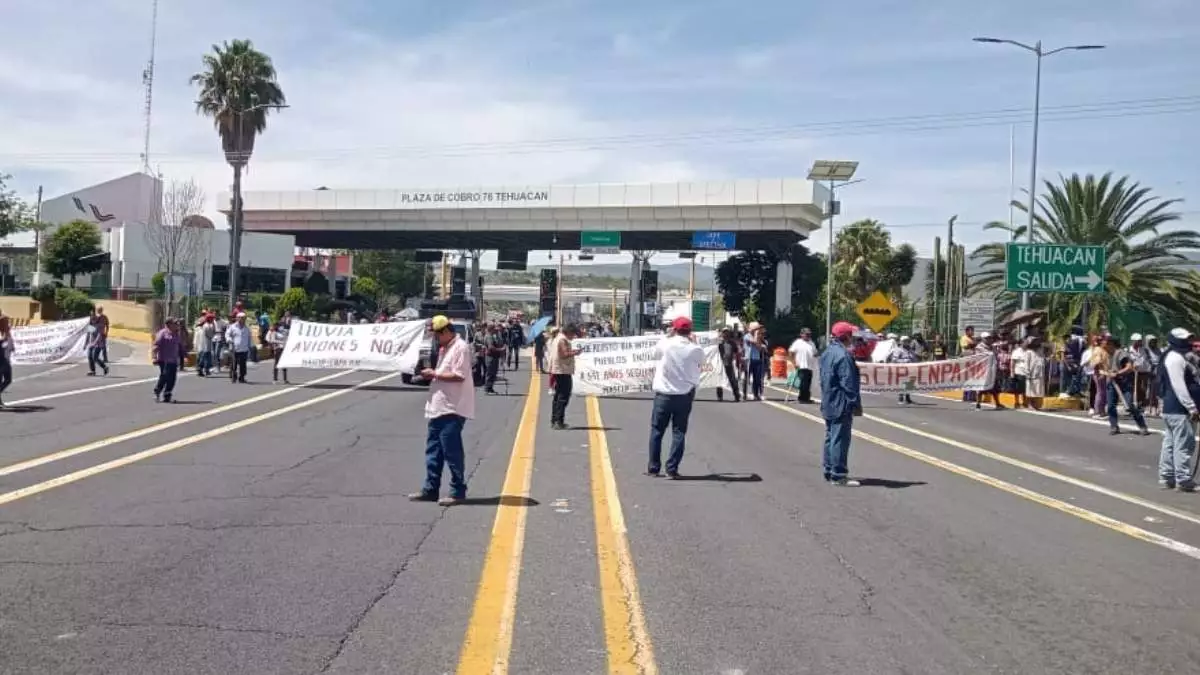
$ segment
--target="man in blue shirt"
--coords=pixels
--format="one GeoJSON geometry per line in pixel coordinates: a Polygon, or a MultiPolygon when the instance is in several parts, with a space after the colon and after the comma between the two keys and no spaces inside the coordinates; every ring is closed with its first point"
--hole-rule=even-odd
{"type": "Polygon", "coordinates": [[[831,329],[831,342],[819,359],[819,370],[821,394],[821,411],[826,423],[823,462],[824,479],[832,485],[854,487],[860,486],[859,481],[849,479],[847,468],[853,417],[862,415],[859,369],[848,347],[857,328],[846,322],[836,322],[831,329]]]}

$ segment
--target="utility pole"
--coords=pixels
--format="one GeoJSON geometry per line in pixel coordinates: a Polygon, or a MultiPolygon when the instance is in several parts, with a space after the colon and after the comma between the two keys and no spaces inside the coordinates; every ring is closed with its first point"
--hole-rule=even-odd
{"type": "Polygon", "coordinates": [[[617,330],[617,301],[618,297],[617,290],[614,286],[612,289],[612,300],[610,308],[610,323],[612,324],[614,332],[617,330]]]}

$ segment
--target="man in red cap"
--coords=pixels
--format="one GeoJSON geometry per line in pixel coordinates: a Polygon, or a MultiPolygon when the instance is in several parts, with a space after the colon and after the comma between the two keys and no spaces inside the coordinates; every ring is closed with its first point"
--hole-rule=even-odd
{"type": "Polygon", "coordinates": [[[837,322],[832,327],[830,344],[820,358],[819,365],[821,396],[821,411],[826,423],[823,459],[824,479],[832,485],[858,487],[859,481],[849,479],[847,468],[853,417],[862,415],[859,369],[848,348],[857,329],[847,322],[837,322]]]}
{"type": "Polygon", "coordinates": [[[672,479],[679,479],[678,469],[684,453],[687,428],[696,388],[699,384],[705,359],[703,348],[696,344],[692,335],[693,323],[688,317],[677,317],[672,323],[670,335],[662,339],[656,347],[656,354],[659,358],[655,370],[652,387],[655,394],[651,422],[647,475],[658,476],[662,468],[661,457],[663,437],[669,423],[672,429],[671,451],[665,466],[667,476],[672,479]]]}

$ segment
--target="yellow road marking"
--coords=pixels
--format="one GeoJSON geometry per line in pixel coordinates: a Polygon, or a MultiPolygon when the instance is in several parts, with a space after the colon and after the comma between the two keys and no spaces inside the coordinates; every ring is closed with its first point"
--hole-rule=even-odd
{"type": "MultiPolygon", "coordinates": [[[[121,382],[50,394],[42,395],[24,399],[9,402],[9,405],[22,405],[72,396],[89,393],[108,390],[157,381],[157,377],[146,378],[121,382]]],[[[35,376],[27,376],[27,379],[31,379],[35,376]]]]}
{"type": "MultiPolygon", "coordinates": [[[[1139,497],[1067,475],[978,446],[935,434],[874,415],[866,414],[862,418],[938,442],[1051,479],[1056,480],[1188,522],[1200,525],[1200,515],[1152,502],[1139,497]]],[[[783,392],[777,387],[770,387],[783,392]]]]}
{"type": "Polygon", "coordinates": [[[530,494],[541,386],[541,379],[531,375],[529,389],[502,490],[502,499],[497,511],[471,616],[468,625],[457,669],[459,675],[504,675],[508,670],[512,643],[518,586],[521,567],[528,509],[524,503],[509,503],[504,499],[524,501],[530,494]]]}
{"type": "Polygon", "coordinates": [[[627,535],[627,529],[620,501],[597,397],[588,395],[586,406],[589,434],[591,482],[597,544],[597,554],[609,673],[613,675],[651,675],[658,672],[649,635],[647,630],[627,535]]]}
{"type": "Polygon", "coordinates": [[[332,399],[358,389],[378,383],[396,376],[398,372],[389,374],[354,385],[347,389],[335,391],[281,408],[247,418],[213,429],[120,458],[0,495],[0,505],[2,505],[97,475],[213,438],[298,410],[332,399]]]}
{"type": "Polygon", "coordinates": [[[8,465],[0,468],[0,477],[17,473],[46,464],[107,447],[212,416],[289,393],[296,390],[339,377],[354,371],[342,371],[305,383],[280,389],[264,394],[234,402],[214,408],[92,442],[8,465]]]}
{"type": "MultiPolygon", "coordinates": [[[[855,429],[853,435],[874,444],[944,470],[982,483],[1028,500],[1145,542],[1200,560],[1200,548],[1157,534],[1129,524],[1022,487],[872,435],[855,429]]],[[[790,408],[774,401],[763,401],[769,406],[815,422],[824,423],[822,418],[790,408]]]]}

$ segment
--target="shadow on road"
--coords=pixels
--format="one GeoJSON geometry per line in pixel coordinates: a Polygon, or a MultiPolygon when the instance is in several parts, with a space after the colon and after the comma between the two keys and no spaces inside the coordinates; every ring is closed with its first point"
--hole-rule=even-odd
{"type": "Polygon", "coordinates": [[[877,478],[858,478],[861,487],[881,487],[891,489],[901,489],[916,486],[927,485],[926,481],[901,481],[877,478]]]}
{"type": "Polygon", "coordinates": [[[674,480],[679,481],[701,481],[731,483],[736,482],[763,482],[762,477],[756,473],[741,473],[723,472],[698,475],[680,475],[674,480]]]}
{"type": "Polygon", "coordinates": [[[53,410],[53,408],[49,406],[35,405],[6,405],[4,406],[0,406],[0,413],[26,413],[45,412],[53,410]]]}
{"type": "Polygon", "coordinates": [[[216,402],[209,400],[190,400],[174,399],[170,402],[176,405],[210,405],[216,402]]]}
{"type": "Polygon", "coordinates": [[[491,497],[466,498],[457,505],[474,506],[518,506],[527,507],[540,505],[540,501],[527,497],[507,495],[491,497]]]}
{"type": "Polygon", "coordinates": [[[621,431],[623,428],[604,426],[571,426],[568,430],[595,431],[621,431]]]}

